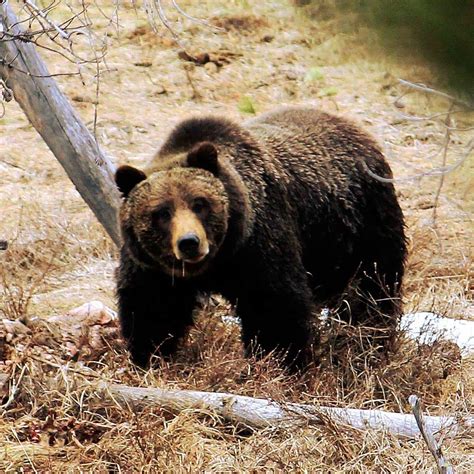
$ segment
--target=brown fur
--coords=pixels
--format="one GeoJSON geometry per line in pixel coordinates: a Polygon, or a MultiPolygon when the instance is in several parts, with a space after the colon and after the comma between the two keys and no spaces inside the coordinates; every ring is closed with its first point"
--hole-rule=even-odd
{"type": "MultiPolygon", "coordinates": [[[[379,329],[394,328],[401,310],[400,289],[406,250],[402,215],[392,184],[383,183],[369,176],[366,169],[385,177],[392,177],[391,172],[377,144],[364,132],[347,120],[309,108],[287,108],[268,113],[241,126],[222,118],[194,118],[180,123],[170,135],[143,175],[139,170],[117,170],[117,182],[126,195],[121,215],[125,243],[118,278],[119,307],[124,333],[136,362],[145,363],[156,348],[164,355],[172,353],[186,325],[190,324],[197,291],[217,291],[235,302],[242,322],[242,337],[247,350],[284,350],[288,361],[304,362],[311,340],[311,313],[318,307],[329,306],[353,324],[367,324],[379,329]],[[173,241],[177,228],[194,228],[199,220],[210,248],[209,255],[196,266],[186,265],[176,272],[172,258],[177,256],[173,241]],[[179,210],[179,227],[175,223],[169,230],[154,226],[149,216],[155,206],[168,201],[179,210]],[[187,195],[198,194],[213,204],[208,217],[192,216],[187,195]]],[[[380,340],[390,341],[388,332],[380,340]]]]}

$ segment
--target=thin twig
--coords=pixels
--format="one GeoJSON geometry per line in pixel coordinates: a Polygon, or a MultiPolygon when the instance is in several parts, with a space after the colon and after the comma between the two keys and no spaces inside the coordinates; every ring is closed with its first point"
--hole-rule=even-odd
{"type": "Polygon", "coordinates": [[[418,426],[423,438],[435,460],[439,474],[454,474],[453,469],[445,459],[442,453],[441,448],[436,441],[433,434],[427,426],[424,420],[420,405],[420,399],[415,395],[410,395],[408,399],[418,426]]]}
{"type": "Polygon", "coordinates": [[[47,14],[46,14],[33,3],[29,0],[23,0],[25,4],[39,16],[52,28],[64,39],[68,40],[70,39],[70,35],[64,31],[57,25],[48,18],[47,14]]]}
{"type": "MultiPolygon", "coordinates": [[[[455,104],[452,104],[448,113],[445,120],[446,128],[445,137],[445,141],[442,158],[442,167],[446,167],[447,155],[449,146],[451,139],[451,134],[452,128],[450,127],[451,123],[451,117],[450,112],[453,108],[455,104]]],[[[436,191],[433,207],[433,223],[435,227],[436,225],[437,209],[441,192],[445,179],[446,174],[442,173],[440,177],[439,185],[436,191]]]]}
{"type": "Polygon", "coordinates": [[[31,72],[27,71],[15,66],[12,64],[14,60],[10,62],[7,63],[5,60],[0,58],[0,66],[5,66],[9,68],[13,69],[18,72],[34,78],[47,78],[63,76],[73,76],[78,74],[77,72],[65,73],[52,73],[45,75],[32,74],[31,72]]]}
{"type": "Polygon", "coordinates": [[[474,105],[474,104],[466,102],[460,99],[443,92],[437,90],[429,87],[421,83],[415,83],[399,78],[398,81],[400,84],[408,87],[412,89],[431,94],[447,99],[453,103],[471,109],[474,105]]]}
{"type": "Polygon", "coordinates": [[[212,24],[206,21],[192,16],[186,13],[179,5],[176,0],[172,0],[172,3],[175,9],[184,17],[196,23],[199,23],[208,27],[221,31],[225,31],[225,29],[212,24]]]}
{"type": "Polygon", "coordinates": [[[365,161],[361,161],[362,165],[367,173],[372,177],[377,180],[386,183],[390,183],[411,181],[416,180],[423,177],[431,176],[435,176],[447,174],[457,169],[464,163],[474,150],[474,138],[469,141],[469,142],[465,151],[457,161],[451,165],[438,167],[425,172],[418,173],[407,177],[399,178],[387,178],[379,175],[373,172],[367,165],[365,161]]]}
{"type": "MultiPolygon", "coordinates": [[[[33,354],[29,353],[28,356],[29,358],[41,363],[60,370],[62,371],[66,368],[66,371],[80,375],[87,379],[87,377],[91,377],[99,379],[103,382],[105,381],[104,376],[96,373],[92,370],[77,369],[73,367],[69,366],[65,367],[65,365],[60,363],[56,363],[46,359],[43,357],[39,357],[33,354]]],[[[119,381],[115,379],[107,379],[106,382],[119,383],[119,381]]]]}
{"type": "Polygon", "coordinates": [[[193,81],[190,69],[187,65],[184,65],[184,69],[188,82],[189,83],[193,93],[191,99],[196,100],[198,100],[202,98],[201,94],[199,92],[195,86],[194,82],[193,81]]]}
{"type": "MultiPolygon", "coordinates": [[[[447,164],[451,138],[451,131],[462,132],[470,131],[472,127],[468,127],[462,128],[453,126],[451,118],[454,114],[465,112],[465,110],[455,109],[455,105],[470,110],[474,109],[474,103],[469,103],[443,92],[434,89],[420,83],[415,83],[402,79],[398,79],[399,83],[416,91],[434,95],[442,97],[450,101],[450,105],[447,111],[423,117],[410,117],[406,115],[402,115],[403,120],[417,121],[434,122],[434,119],[445,117],[442,123],[445,130],[443,143],[436,152],[424,158],[429,161],[442,153],[442,165],[431,169],[427,171],[419,172],[406,177],[398,178],[380,176],[369,169],[366,163],[362,160],[362,165],[370,176],[375,179],[385,183],[389,183],[418,180],[418,179],[429,176],[441,176],[440,184],[436,193],[435,200],[436,205],[444,182],[444,176],[460,167],[469,157],[474,149],[474,137],[469,140],[465,149],[460,158],[450,165],[447,164]]],[[[409,92],[405,91],[394,101],[396,103],[409,92]]],[[[390,157],[390,147],[386,152],[390,157]]]]}
{"type": "MultiPolygon", "coordinates": [[[[10,380],[11,380],[10,388],[9,392],[9,396],[6,402],[2,405],[0,405],[0,409],[5,412],[13,402],[18,391],[26,370],[27,366],[23,365],[17,380],[14,379],[14,373],[13,374],[10,380]]],[[[15,365],[13,372],[16,372],[17,365],[15,365]]]]}

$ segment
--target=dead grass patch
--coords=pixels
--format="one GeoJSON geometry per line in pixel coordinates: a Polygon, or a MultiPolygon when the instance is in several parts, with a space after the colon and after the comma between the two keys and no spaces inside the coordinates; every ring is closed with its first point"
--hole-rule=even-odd
{"type": "Polygon", "coordinates": [[[266,19],[250,14],[245,15],[227,16],[212,17],[210,21],[212,24],[229,32],[229,31],[236,32],[240,34],[245,33],[258,34],[262,28],[266,28],[270,25],[266,19]]]}

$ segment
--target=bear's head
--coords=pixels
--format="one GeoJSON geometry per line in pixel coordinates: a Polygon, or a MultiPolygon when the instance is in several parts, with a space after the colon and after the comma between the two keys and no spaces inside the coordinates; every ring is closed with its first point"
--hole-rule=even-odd
{"type": "Polygon", "coordinates": [[[117,169],[115,176],[116,183],[124,198],[120,213],[123,237],[135,260],[142,265],[159,269],[172,276],[189,278],[203,273],[209,267],[222,245],[227,234],[229,222],[229,196],[219,175],[220,168],[217,150],[213,144],[204,142],[196,145],[191,151],[185,153],[181,164],[156,171],[148,176],[142,171],[129,166],[122,166],[117,169]]]}

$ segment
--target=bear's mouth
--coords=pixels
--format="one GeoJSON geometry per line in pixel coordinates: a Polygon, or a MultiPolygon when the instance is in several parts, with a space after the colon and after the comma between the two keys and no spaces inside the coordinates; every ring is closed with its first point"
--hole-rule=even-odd
{"type": "Polygon", "coordinates": [[[184,277],[182,278],[190,277],[201,274],[207,267],[210,260],[209,258],[209,253],[190,259],[177,259],[174,255],[167,257],[169,258],[162,259],[162,268],[175,277],[184,277]]]}
{"type": "Polygon", "coordinates": [[[182,258],[177,261],[181,262],[184,262],[185,264],[192,265],[196,265],[204,261],[208,255],[210,253],[208,252],[205,253],[192,258],[188,257],[186,258],[182,258]]]}
{"type": "Polygon", "coordinates": [[[200,260],[180,260],[179,262],[188,266],[195,267],[193,266],[198,266],[202,261],[202,259],[198,259],[200,260]]]}
{"type": "Polygon", "coordinates": [[[182,264],[184,262],[185,264],[194,265],[198,264],[207,258],[210,252],[209,246],[207,242],[197,248],[187,249],[174,249],[174,255],[177,261],[182,264]]]}

